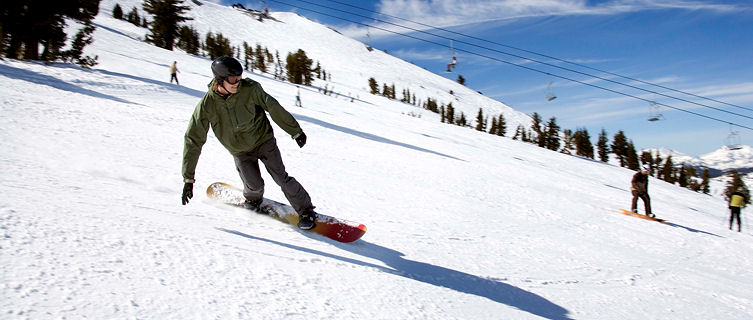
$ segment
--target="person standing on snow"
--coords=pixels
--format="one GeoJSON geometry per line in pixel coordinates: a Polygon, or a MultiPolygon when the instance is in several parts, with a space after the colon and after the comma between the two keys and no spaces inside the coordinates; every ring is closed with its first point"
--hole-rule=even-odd
{"type": "Polygon", "coordinates": [[[171,84],[173,80],[173,78],[178,86],[179,84],[177,74],[179,71],[177,68],[177,61],[174,61],[172,65],[170,67],[170,71],[171,77],[170,82],[171,84]]]}
{"type": "Polygon", "coordinates": [[[224,56],[216,59],[211,66],[214,78],[209,85],[209,90],[198,104],[188,124],[185,137],[182,172],[185,183],[182,196],[183,205],[187,204],[192,197],[195,171],[203,144],[206,142],[208,130],[210,126],[218,140],[232,155],[244,186],[245,207],[260,212],[264,189],[264,182],[260,174],[259,159],[265,166],[267,171],[281,188],[284,194],[299,216],[298,228],[310,229],[315,226],[316,214],[309,195],[300,183],[286,172],[273,132],[272,127],[266,115],[267,111],[274,122],[294,139],[301,148],[305,145],[307,137],[294,117],[279,104],[277,100],[265,92],[259,83],[249,78],[241,79],[243,69],[240,63],[232,57],[224,56]]]}
{"type": "Polygon", "coordinates": [[[637,202],[638,198],[642,199],[644,203],[645,210],[645,214],[650,217],[655,217],[651,210],[650,199],[648,193],[648,177],[649,169],[648,165],[644,165],[641,170],[634,175],[631,182],[631,191],[633,196],[632,200],[631,209],[632,212],[637,213],[637,202]]]}
{"type": "Polygon", "coordinates": [[[747,198],[743,192],[744,191],[741,187],[730,196],[729,208],[730,212],[729,229],[732,230],[733,223],[736,218],[738,226],[738,232],[741,232],[741,217],[740,219],[741,209],[746,206],[747,198]]]}

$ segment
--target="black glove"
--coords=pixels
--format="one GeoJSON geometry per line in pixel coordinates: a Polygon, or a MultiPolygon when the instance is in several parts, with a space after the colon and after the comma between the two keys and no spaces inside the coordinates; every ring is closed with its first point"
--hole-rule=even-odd
{"type": "Polygon", "coordinates": [[[186,205],[193,196],[193,183],[185,183],[184,186],[182,196],[182,205],[186,205]]]}
{"type": "Polygon", "coordinates": [[[301,132],[301,133],[295,140],[301,149],[306,143],[307,139],[307,138],[305,134],[306,133],[301,132]]]}

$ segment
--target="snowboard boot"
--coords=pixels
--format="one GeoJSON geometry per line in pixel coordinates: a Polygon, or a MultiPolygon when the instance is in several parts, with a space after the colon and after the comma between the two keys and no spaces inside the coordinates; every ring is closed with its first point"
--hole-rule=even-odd
{"type": "Polygon", "coordinates": [[[269,214],[269,213],[266,208],[261,207],[263,200],[261,199],[258,200],[254,200],[254,201],[249,200],[245,200],[245,201],[242,206],[247,209],[254,211],[260,214],[269,214]]]}
{"type": "Polygon", "coordinates": [[[655,218],[655,215],[652,213],[646,213],[646,216],[653,218],[655,218]]]}
{"type": "Polygon", "coordinates": [[[307,230],[314,228],[316,225],[315,223],[317,215],[315,211],[311,208],[303,210],[304,211],[299,214],[299,219],[298,226],[300,229],[307,230]]]}

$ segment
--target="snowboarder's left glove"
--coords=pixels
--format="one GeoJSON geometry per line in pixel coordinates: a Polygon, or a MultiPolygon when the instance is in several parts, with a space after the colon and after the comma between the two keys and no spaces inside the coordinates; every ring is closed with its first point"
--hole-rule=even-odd
{"type": "Polygon", "coordinates": [[[185,183],[184,186],[182,196],[182,205],[186,205],[193,196],[193,183],[185,183]]]}
{"type": "Polygon", "coordinates": [[[296,138],[295,136],[295,140],[301,149],[306,143],[307,138],[305,134],[306,133],[301,132],[296,138]]]}

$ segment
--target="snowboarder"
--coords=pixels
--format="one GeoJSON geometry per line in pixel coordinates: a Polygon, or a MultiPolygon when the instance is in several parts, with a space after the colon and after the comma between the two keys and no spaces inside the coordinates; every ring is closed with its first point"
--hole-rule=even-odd
{"type": "Polygon", "coordinates": [[[170,68],[171,77],[170,82],[172,85],[173,78],[178,86],[179,84],[177,74],[179,71],[177,68],[177,61],[174,61],[170,68]]]}
{"type": "Polygon", "coordinates": [[[641,169],[641,171],[636,173],[633,177],[631,183],[631,191],[633,196],[632,200],[631,209],[632,212],[637,213],[637,202],[638,198],[642,199],[644,203],[645,211],[645,215],[651,217],[656,217],[651,211],[650,200],[648,193],[648,174],[650,169],[648,165],[644,165],[641,169]]]}
{"type": "Polygon", "coordinates": [[[741,232],[741,217],[740,219],[741,209],[746,206],[747,198],[744,193],[744,189],[740,188],[730,196],[729,208],[730,210],[730,218],[729,222],[730,226],[729,229],[732,230],[733,223],[736,218],[738,227],[738,232],[741,232]]]}
{"type": "Polygon", "coordinates": [[[185,137],[182,173],[185,182],[181,202],[186,205],[193,196],[193,186],[197,163],[210,126],[218,140],[232,155],[244,186],[243,194],[246,199],[245,207],[258,211],[263,199],[264,183],[260,173],[258,160],[261,160],[274,181],[279,185],[291,205],[299,215],[298,227],[302,229],[310,229],[315,226],[316,214],[309,195],[300,183],[286,172],[273,132],[272,127],[266,115],[267,111],[274,122],[294,139],[301,148],[305,145],[307,138],[296,119],[279,104],[277,100],[265,92],[259,83],[249,78],[242,79],[241,75],[243,70],[241,64],[232,57],[225,56],[215,59],[211,66],[214,78],[209,84],[209,89],[197,106],[189,122],[185,137]]]}

